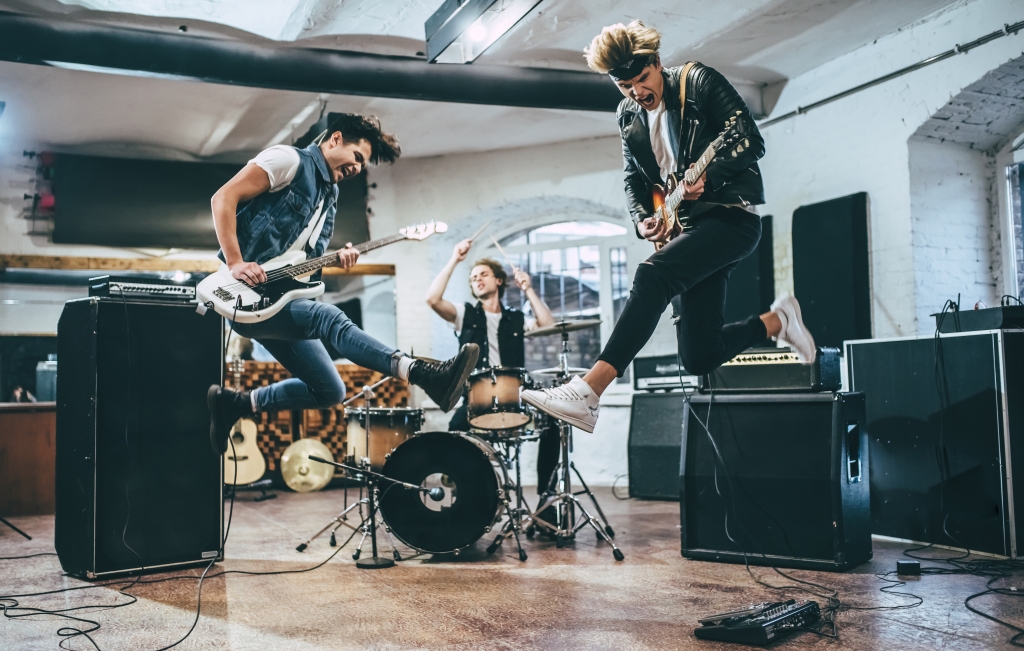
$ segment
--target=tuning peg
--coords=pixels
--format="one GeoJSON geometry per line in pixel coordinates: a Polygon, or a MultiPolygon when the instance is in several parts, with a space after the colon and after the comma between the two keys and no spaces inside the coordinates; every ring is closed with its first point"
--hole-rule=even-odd
{"type": "Polygon", "coordinates": [[[742,153],[744,150],[744,146],[741,144],[737,146],[736,151],[738,153],[742,153]]]}
{"type": "Polygon", "coordinates": [[[743,142],[744,146],[748,147],[749,149],[749,140],[746,138],[744,138],[743,142]]]}
{"type": "Polygon", "coordinates": [[[734,159],[735,158],[737,157],[737,153],[734,149],[731,153],[731,155],[734,159]]]}

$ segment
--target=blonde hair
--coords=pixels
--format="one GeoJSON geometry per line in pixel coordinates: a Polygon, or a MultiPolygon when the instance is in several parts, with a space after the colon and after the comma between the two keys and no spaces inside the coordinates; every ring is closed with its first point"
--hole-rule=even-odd
{"type": "Polygon", "coordinates": [[[583,50],[589,68],[606,75],[611,70],[624,66],[638,56],[658,56],[661,35],[657,30],[647,27],[638,19],[626,25],[620,23],[604,27],[599,35],[595,36],[590,45],[583,50]]]}

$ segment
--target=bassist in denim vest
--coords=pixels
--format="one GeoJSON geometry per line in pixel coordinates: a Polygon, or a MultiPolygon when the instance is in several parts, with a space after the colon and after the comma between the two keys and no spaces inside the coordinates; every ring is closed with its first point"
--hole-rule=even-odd
{"type": "MultiPolygon", "coordinates": [[[[360,174],[368,165],[395,161],[401,153],[396,138],[383,132],[377,119],[344,113],[334,119],[318,140],[303,149],[280,145],[261,152],[213,196],[212,205],[215,226],[221,249],[218,255],[236,279],[253,286],[268,281],[262,264],[288,251],[304,251],[309,258],[322,256],[333,233],[339,182],[360,174]]],[[[212,386],[207,397],[211,414],[211,443],[216,453],[223,455],[231,427],[240,418],[253,416],[255,412],[333,407],[344,399],[345,388],[324,343],[358,365],[419,385],[445,412],[452,409],[480,353],[476,345],[463,346],[458,355],[444,362],[414,359],[379,342],[356,326],[338,307],[306,298],[292,301],[270,319],[253,324],[231,323],[238,334],[259,341],[294,377],[245,393],[212,386]]],[[[337,252],[340,268],[352,267],[359,254],[350,244],[337,252]]]]}

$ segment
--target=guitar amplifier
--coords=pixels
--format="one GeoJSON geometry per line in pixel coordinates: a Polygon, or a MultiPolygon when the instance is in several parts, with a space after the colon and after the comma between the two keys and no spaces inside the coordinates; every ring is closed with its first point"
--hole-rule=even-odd
{"type": "Polygon", "coordinates": [[[55,549],[63,569],[70,575],[89,578],[154,569],[174,569],[222,559],[223,499],[222,460],[210,448],[206,392],[210,385],[221,383],[223,320],[210,314],[200,317],[192,305],[93,297],[66,302],[59,320],[57,343],[60,371],[57,376],[55,549]]]}
{"type": "Polygon", "coordinates": [[[699,379],[682,370],[682,382],[680,382],[680,373],[681,369],[676,355],[662,355],[664,356],[640,357],[635,358],[633,364],[633,372],[634,390],[641,391],[669,390],[686,387],[696,387],[699,379]]]}
{"type": "Polygon", "coordinates": [[[801,364],[792,350],[788,348],[750,348],[727,362],[710,374],[701,377],[699,390],[703,393],[806,393],[838,391],[841,387],[841,373],[839,352],[837,348],[823,347],[817,349],[816,361],[810,365],[801,364]]]}
{"type": "Polygon", "coordinates": [[[171,280],[157,277],[135,276],[101,276],[89,279],[89,295],[130,300],[146,300],[165,301],[170,300],[188,302],[194,301],[196,297],[196,288],[194,283],[181,283],[171,280]]]}
{"type": "Polygon", "coordinates": [[[698,395],[691,397],[682,430],[680,501],[682,556],[694,559],[843,572],[872,558],[868,439],[864,423],[864,393],[822,394],[698,395]]]}

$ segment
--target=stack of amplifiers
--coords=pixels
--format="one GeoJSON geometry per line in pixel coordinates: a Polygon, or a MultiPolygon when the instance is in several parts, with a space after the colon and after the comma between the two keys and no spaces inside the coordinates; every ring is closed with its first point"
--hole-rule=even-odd
{"type": "Polygon", "coordinates": [[[223,497],[222,459],[210,449],[206,392],[211,384],[221,384],[223,364],[223,320],[211,313],[199,317],[193,305],[93,297],[67,302],[58,323],[59,373],[57,379],[55,547],[63,569],[71,575],[92,578],[134,571],[175,568],[222,559],[223,497]]]}
{"type": "Polygon", "coordinates": [[[872,558],[870,522],[867,435],[863,426],[864,395],[860,393],[826,394],[692,396],[683,426],[680,471],[680,504],[682,556],[693,559],[758,564],[842,572],[872,558]]]}
{"type": "Polygon", "coordinates": [[[1016,558],[1024,528],[1014,509],[1024,507],[1024,330],[991,330],[935,336],[850,341],[845,344],[850,387],[865,394],[872,463],[871,473],[872,533],[899,539],[959,547],[1016,558]]]}
{"type": "Polygon", "coordinates": [[[827,347],[818,348],[814,363],[808,365],[802,364],[790,348],[750,348],[709,374],[700,377],[700,392],[731,393],[744,393],[755,392],[778,393],[823,392],[839,391],[841,384],[841,369],[838,349],[827,347]]]}

